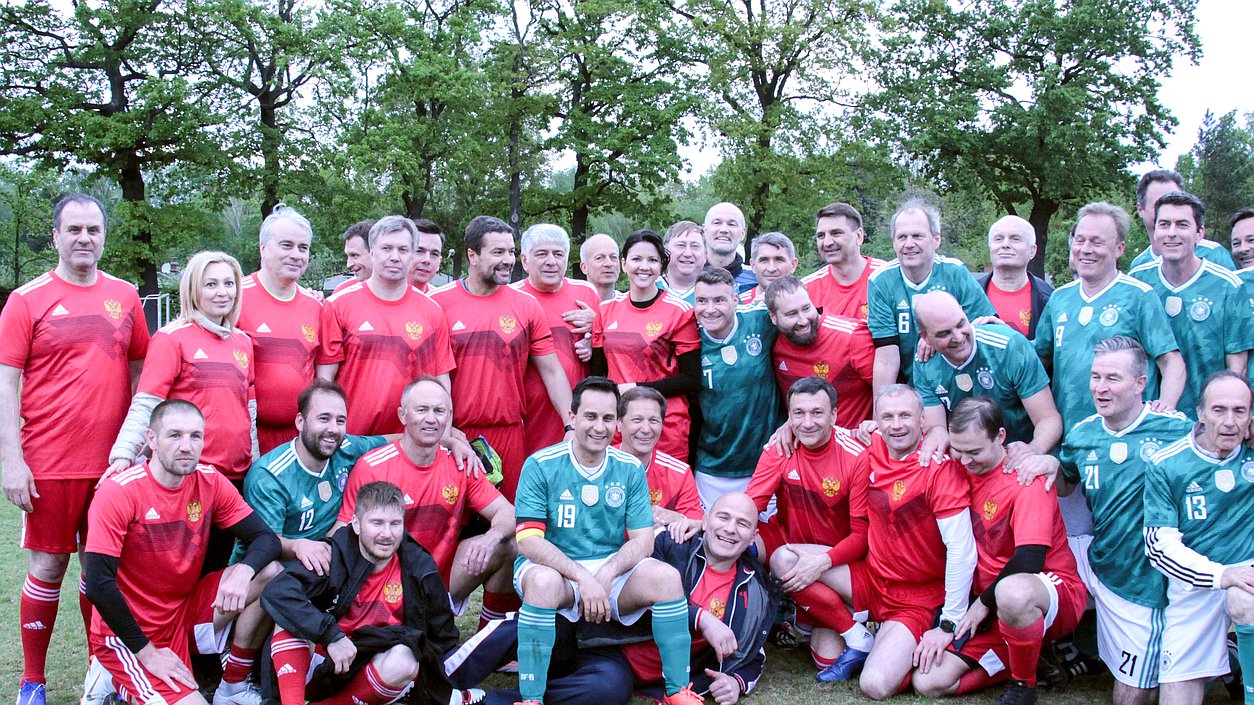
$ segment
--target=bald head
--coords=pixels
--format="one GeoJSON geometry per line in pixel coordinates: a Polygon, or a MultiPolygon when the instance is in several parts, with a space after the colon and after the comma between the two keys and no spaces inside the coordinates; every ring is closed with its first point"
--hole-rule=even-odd
{"type": "MultiPolygon", "coordinates": [[[[704,550],[711,564],[719,563],[726,564],[739,559],[749,547],[757,533],[758,519],[758,510],[753,500],[744,492],[732,492],[720,496],[713,504],[703,518],[704,540],[704,550]]],[[[726,570],[728,567],[719,567],[718,570],[726,570]]]]}
{"type": "Polygon", "coordinates": [[[580,248],[580,268],[587,278],[599,291],[602,299],[612,298],[614,294],[614,286],[620,275],[618,244],[613,238],[605,234],[595,234],[584,242],[580,248]]]}
{"type": "Polygon", "coordinates": [[[745,217],[740,208],[730,202],[721,202],[710,208],[705,217],[703,229],[706,240],[707,250],[714,255],[708,259],[717,266],[727,266],[734,259],[737,249],[744,240],[746,233],[745,217]]]}
{"type": "Polygon", "coordinates": [[[991,226],[989,232],[989,243],[990,257],[993,267],[1004,274],[1018,270],[1025,272],[1028,265],[1037,252],[1035,231],[1032,225],[1022,217],[1010,215],[1000,219],[991,226]]]}
{"type": "Polygon", "coordinates": [[[755,524],[758,513],[754,500],[743,492],[732,492],[720,496],[711,507],[710,512],[713,513],[721,509],[734,512],[742,515],[754,517],[755,524]]]}
{"type": "Polygon", "coordinates": [[[914,301],[914,314],[917,326],[921,334],[931,330],[946,327],[960,319],[965,319],[965,314],[959,302],[948,292],[940,291],[933,291],[917,296],[914,301]]]}
{"type": "Polygon", "coordinates": [[[617,243],[610,235],[599,233],[586,239],[580,249],[580,255],[581,261],[587,261],[589,257],[589,253],[594,250],[598,251],[607,248],[617,251],[618,247],[617,243]]]}

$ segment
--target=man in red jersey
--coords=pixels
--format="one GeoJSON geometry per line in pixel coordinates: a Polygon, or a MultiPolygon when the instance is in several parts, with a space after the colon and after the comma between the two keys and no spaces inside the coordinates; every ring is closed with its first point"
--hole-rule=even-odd
{"type": "MultiPolygon", "coordinates": [[[[515,289],[528,294],[536,299],[545,315],[554,346],[568,381],[572,385],[590,374],[588,365],[591,355],[591,330],[600,299],[597,289],[588,282],[566,277],[569,253],[569,237],[561,227],[549,224],[538,224],[530,227],[522,234],[520,259],[528,278],[510,285],[515,289]]],[[[556,413],[537,368],[529,365],[525,373],[523,418],[526,430],[526,454],[562,441],[565,436],[565,416],[556,413]]]]}
{"type": "MultiPolygon", "coordinates": [[[[106,218],[100,202],[89,196],[74,193],[59,200],[53,210],[52,240],[58,255],[57,267],[12,292],[0,316],[0,459],[5,497],[23,511],[22,547],[28,550],[28,570],[19,605],[24,666],[20,688],[32,691],[26,702],[42,704],[46,654],[56,619],[61,585],[72,553],[79,552],[86,535],[88,509],[96,482],[107,465],[112,442],[124,420],[150,339],[140,300],[134,287],[97,269],[106,233],[106,218]],[[82,401],[91,401],[90,423],[84,423],[82,401]]],[[[88,623],[91,609],[83,594],[80,579],[80,610],[88,623]]]]}
{"type": "Polygon", "coordinates": [[[556,352],[546,315],[534,297],[508,286],[515,258],[515,245],[512,232],[505,222],[491,216],[477,216],[467,225],[465,240],[468,262],[467,277],[434,290],[432,296],[446,315],[457,368],[452,374],[451,392],[456,406],[455,425],[471,439],[483,435],[502,460],[502,493],[512,501],[522,466],[528,454],[523,424],[526,374],[529,367],[535,368],[555,413],[562,414],[570,405],[572,388],[556,352]]]}
{"type": "Polygon", "coordinates": [[[864,321],[836,315],[821,316],[811,300],[805,285],[794,276],[778,278],[767,290],[765,301],[772,320],[779,332],[772,350],[776,379],[782,396],[797,380],[810,376],[820,377],[832,383],[837,392],[836,425],[852,429],[870,417],[872,405],[872,381],[875,349],[864,321]]]}
{"type": "Polygon", "coordinates": [[[295,436],[296,398],[314,377],[322,303],[312,292],[298,284],[308,265],[313,232],[309,221],[292,208],[279,207],[264,220],[260,228],[260,269],[241,281],[242,306],[238,326],[252,337],[255,360],[254,381],[257,400],[257,427],[259,450],[264,454],[295,436]]]}
{"type": "Polygon", "coordinates": [[[455,365],[445,317],[439,305],[411,286],[408,279],[419,234],[411,221],[401,216],[388,216],[375,223],[368,236],[373,270],[368,279],[347,287],[330,296],[323,308],[316,373],[320,378],[341,383],[350,399],[347,432],[354,435],[381,435],[400,432],[402,426],[395,412],[401,392],[408,382],[428,373],[448,385],[448,374],[455,365]]]}
{"type": "Polygon", "coordinates": [[[787,422],[799,446],[788,458],[773,444],[767,445],[746,491],[762,512],[775,495],[779,512],[759,528],[770,569],[800,608],[799,618],[815,627],[811,643],[811,654],[820,671],[816,678],[821,682],[846,681],[866,659],[875,641],[865,626],[855,621],[847,604],[853,599],[849,564],[862,560],[867,548],[867,507],[868,469],[866,448],[843,429],[833,428],[837,397],[836,389],[823,378],[811,376],[797,381],[787,392],[787,422]]]}
{"type": "Polygon", "coordinates": [[[816,218],[816,249],[827,264],[803,280],[814,304],[825,315],[836,315],[867,320],[868,282],[870,274],[884,265],[884,261],[862,255],[861,248],[865,238],[861,216],[857,210],[848,204],[837,202],[829,204],[818,211],[816,218]]]}
{"type": "Polygon", "coordinates": [[[96,608],[88,638],[92,652],[111,675],[121,697],[148,704],[205,705],[190,667],[189,648],[193,643],[200,654],[215,654],[226,649],[229,627],[234,626],[227,665],[213,700],[214,705],[251,705],[260,701],[256,692],[245,683],[257,650],[270,626],[257,598],[267,582],[281,570],[279,541],[222,474],[198,462],[204,442],[204,418],[193,403],[173,398],[159,403],[153,410],[146,440],[153,458],[116,474],[101,484],[90,511],[84,570],[87,594],[96,608]],[[235,566],[201,576],[211,528],[227,530],[247,547],[242,560],[235,566]]]}
{"type": "Polygon", "coordinates": [[[637,459],[645,469],[654,516],[655,527],[666,527],[676,542],[683,542],[700,530],[703,512],[695,480],[690,465],[656,449],[661,436],[667,401],[659,391],[648,387],[633,387],[622,394],[619,404],[619,428],[622,439],[619,448],[637,459]]]}
{"type": "Polygon", "coordinates": [[[403,489],[405,500],[405,527],[409,534],[433,555],[453,601],[455,611],[460,615],[471,592],[481,585],[485,587],[483,619],[501,618],[511,607],[512,562],[516,554],[512,539],[515,524],[513,507],[482,473],[467,474],[459,470],[451,453],[439,446],[449,427],[455,409],[447,391],[434,378],[425,377],[410,383],[403,394],[400,415],[405,430],[399,440],[365,454],[350,473],[335,530],[353,520],[358,489],[371,482],[387,481],[403,489]],[[486,533],[459,541],[459,531],[473,513],[482,516],[490,525],[486,533]]]}
{"type": "Polygon", "coordinates": [[[1087,600],[1087,591],[1080,580],[1059,509],[1055,490],[1041,476],[1023,487],[1015,475],[1004,472],[1006,432],[998,404],[988,397],[971,397],[958,402],[949,417],[950,452],[970,473],[972,506],[977,510],[973,519],[978,559],[973,588],[977,596],[955,629],[955,638],[967,640],[959,649],[952,646],[929,673],[917,672],[913,680],[916,690],[927,697],[965,694],[1010,677],[1011,683],[997,701],[998,705],[1030,705],[1036,702],[1036,669],[1043,641],[1051,641],[1070,633],[1081,619],[1087,600]]]}
{"type": "Polygon", "coordinates": [[[873,699],[885,699],[904,690],[914,667],[924,676],[938,665],[968,607],[973,572],[977,560],[969,509],[969,485],[958,463],[948,459],[923,465],[919,452],[923,409],[920,395],[907,385],[888,385],[876,398],[874,414],[878,429],[872,436],[868,504],[868,551],[865,570],[854,570],[853,603],[881,625],[859,681],[862,692],[873,699]]]}
{"type": "Polygon", "coordinates": [[[424,293],[430,293],[430,283],[439,271],[443,255],[444,237],[439,227],[433,221],[421,218],[414,221],[418,233],[410,279],[411,283],[415,288],[424,293]]]}

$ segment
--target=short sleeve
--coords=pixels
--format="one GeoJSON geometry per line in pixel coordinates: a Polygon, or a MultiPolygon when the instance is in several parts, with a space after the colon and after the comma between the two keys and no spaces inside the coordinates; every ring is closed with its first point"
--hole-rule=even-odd
{"type": "Polygon", "coordinates": [[[1037,324],[1035,337],[1033,343],[1037,355],[1042,361],[1052,359],[1054,351],[1054,316],[1053,312],[1055,295],[1046,302],[1037,324]]]}
{"type": "Polygon", "coordinates": [[[1148,527],[1179,527],[1178,513],[1175,507],[1168,480],[1166,471],[1159,463],[1149,462],[1146,467],[1144,498],[1144,525],[1148,527]]]}
{"type": "Polygon", "coordinates": [[[333,296],[333,300],[329,301],[322,307],[319,319],[320,338],[316,364],[333,364],[343,362],[346,357],[343,342],[343,331],[339,318],[339,307],[343,301],[333,296]]]}
{"type": "MultiPolygon", "coordinates": [[[[479,514],[497,499],[503,497],[500,491],[489,481],[484,473],[477,473],[468,481],[467,492],[467,502],[473,511],[479,514]]],[[[456,468],[454,463],[453,472],[459,472],[456,468]]],[[[450,456],[447,462],[454,462],[450,456]]]]}
{"type": "Polygon", "coordinates": [[[161,399],[166,399],[175,381],[181,372],[182,358],[180,347],[170,334],[160,330],[152,339],[136,392],[150,394],[161,399]]]}
{"type": "Polygon", "coordinates": [[[116,557],[120,557],[127,532],[133,517],[133,502],[116,482],[106,481],[97,492],[88,512],[88,536],[85,548],[86,552],[116,557]]]}
{"type": "Polygon", "coordinates": [[[592,346],[595,348],[604,348],[604,325],[603,321],[608,310],[607,305],[610,302],[603,302],[597,305],[596,315],[594,319],[592,331],[592,346]]]}
{"type": "Polygon", "coordinates": [[[1180,350],[1160,299],[1150,293],[1134,296],[1139,310],[1137,336],[1152,361],[1163,354],[1180,350]]]}
{"type": "Polygon", "coordinates": [[[849,348],[849,361],[854,369],[863,380],[869,382],[873,380],[875,355],[875,346],[870,332],[866,324],[858,319],[856,328],[851,335],[851,344],[849,348]]]}
{"type": "Polygon", "coordinates": [[[646,475],[642,468],[634,467],[628,483],[627,491],[626,526],[627,531],[652,528],[653,524],[653,515],[646,475]]]}
{"type": "Polygon", "coordinates": [[[556,354],[556,348],[552,336],[551,330],[547,322],[543,311],[538,302],[526,295],[522,295],[524,299],[524,305],[529,321],[528,329],[529,339],[529,354],[534,357],[550,354],[556,354]]]}
{"type": "MultiPolygon", "coordinates": [[[[527,519],[543,521],[547,522],[548,510],[547,481],[543,470],[533,457],[529,457],[524,463],[519,479],[515,500],[515,514],[519,522],[527,519]]],[[[647,490],[645,496],[648,502],[647,490]]]]}
{"type": "Polygon", "coordinates": [[[1254,316],[1249,315],[1249,302],[1245,295],[1245,285],[1233,287],[1231,291],[1227,292],[1225,317],[1228,324],[1229,333],[1226,337],[1226,354],[1236,354],[1254,349],[1254,316]]]}
{"type": "Polygon", "coordinates": [[[1041,362],[1027,339],[1015,332],[1010,338],[1009,362],[1013,365],[1012,370],[1016,384],[1018,395],[1021,399],[1029,398],[1049,386],[1049,379],[1041,362]]]}
{"type": "Polygon", "coordinates": [[[33,338],[33,323],[26,297],[16,294],[11,294],[0,315],[0,363],[15,368],[24,369],[29,355],[33,338]]]}
{"type": "Polygon", "coordinates": [[[224,529],[233,526],[248,517],[254,510],[247,504],[231,482],[222,474],[215,471],[206,475],[215,485],[215,496],[212,519],[214,527],[224,529]]]}
{"type": "Polygon", "coordinates": [[[429,304],[428,311],[434,332],[432,341],[433,345],[432,374],[437,375],[448,373],[456,367],[448,324],[442,308],[437,303],[421,294],[429,304]]]}
{"type": "Polygon", "coordinates": [[[671,343],[677,356],[700,349],[700,336],[697,327],[694,312],[690,309],[683,311],[678,318],[676,327],[672,332],[671,343]]]}
{"type": "Polygon", "coordinates": [[[783,457],[771,449],[765,449],[762,453],[745,492],[752,498],[759,511],[765,511],[770,499],[775,493],[779,486],[783,471],[783,457]]]}
{"type": "Polygon", "coordinates": [[[289,499],[283,489],[266,467],[255,463],[245,477],[243,495],[245,501],[276,534],[282,536],[285,528],[286,518],[285,510],[289,499]]]}
{"type": "Polygon", "coordinates": [[[969,484],[964,471],[960,470],[956,461],[947,459],[941,462],[932,476],[927,492],[928,498],[933,514],[939,520],[953,516],[970,507],[969,484]]]}
{"type": "Polygon", "coordinates": [[[896,339],[898,335],[895,317],[895,307],[886,290],[885,277],[890,275],[886,273],[872,278],[868,280],[868,317],[867,324],[871,337],[876,340],[891,339],[896,339]]]}
{"type": "Polygon", "coordinates": [[[677,484],[675,500],[673,510],[690,519],[700,520],[704,515],[694,477],[690,471],[682,474],[677,484]]]}
{"type": "Polygon", "coordinates": [[[1037,478],[1029,486],[1019,488],[1015,503],[1011,526],[1016,546],[1033,545],[1041,545],[1050,546],[1053,542],[1054,528],[1059,512],[1057,496],[1053,490],[1046,490],[1043,478],[1037,478]]]}
{"type": "Polygon", "coordinates": [[[387,437],[381,436],[363,436],[347,435],[338,452],[342,458],[355,464],[363,455],[388,443],[387,437]]]}
{"type": "Polygon", "coordinates": [[[942,402],[935,391],[936,383],[929,373],[934,363],[940,356],[936,355],[927,363],[919,361],[916,357],[913,363],[913,372],[911,378],[916,391],[920,394],[925,408],[942,406],[942,402]]]}
{"type": "Polygon", "coordinates": [[[341,507],[336,520],[347,523],[352,520],[355,510],[356,498],[359,488],[374,478],[368,466],[359,460],[350,472],[343,491],[341,507]]]}
{"type": "Polygon", "coordinates": [[[1078,424],[1065,434],[1059,454],[1062,476],[1069,484],[1077,484],[1080,478],[1078,463],[1078,451],[1073,442],[1074,435],[1078,427],[1078,424]]]}
{"type": "Polygon", "coordinates": [[[150,337],[147,320],[142,303],[138,296],[137,292],[132,291],[133,303],[133,316],[131,334],[127,352],[129,361],[137,361],[145,359],[150,343],[150,337]]]}

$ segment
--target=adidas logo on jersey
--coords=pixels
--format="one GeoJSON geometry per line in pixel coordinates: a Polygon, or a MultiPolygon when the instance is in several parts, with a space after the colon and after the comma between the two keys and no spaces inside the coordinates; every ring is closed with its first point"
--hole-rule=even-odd
{"type": "Polygon", "coordinates": [[[782,371],[788,371],[788,369],[785,361],[780,361],[778,368],[782,371]]]}
{"type": "Polygon", "coordinates": [[[373,331],[374,329],[369,321],[364,321],[359,327],[358,331],[373,331]]]}
{"type": "Polygon", "coordinates": [[[145,520],[157,520],[161,518],[159,513],[155,509],[150,507],[148,511],[145,516],[145,520]]]}
{"type": "Polygon", "coordinates": [[[1063,323],[1067,322],[1068,318],[1066,313],[1065,312],[1061,314],[1060,314],[1057,320],[1058,323],[1063,323]]]}
{"type": "Polygon", "coordinates": [[[608,327],[607,325],[607,330],[616,330],[618,327],[618,321],[613,321],[608,327]]]}
{"type": "Polygon", "coordinates": [[[946,388],[942,385],[938,385],[935,389],[935,393],[938,395],[945,395],[948,393],[946,388]]]}
{"type": "Polygon", "coordinates": [[[1098,457],[1095,451],[1091,451],[1086,458],[1086,462],[1094,462],[1098,461],[1098,457]]]}
{"type": "Polygon", "coordinates": [[[573,497],[572,493],[568,490],[564,490],[559,498],[562,501],[573,501],[573,497]]]}
{"type": "Polygon", "coordinates": [[[1203,491],[1203,488],[1196,482],[1191,482],[1186,489],[1186,493],[1198,493],[1203,491]]]}
{"type": "Polygon", "coordinates": [[[406,493],[404,497],[404,500],[406,505],[410,505],[414,504],[414,500],[411,497],[411,496],[406,493]]]}
{"type": "Polygon", "coordinates": [[[257,326],[256,332],[261,333],[271,333],[272,331],[266,323],[263,322],[257,326]]]}
{"type": "Polygon", "coordinates": [[[302,497],[300,504],[300,509],[307,509],[313,505],[312,501],[307,497],[302,497]]]}
{"type": "Polygon", "coordinates": [[[905,300],[900,300],[897,306],[897,310],[909,310],[910,306],[905,300]]]}
{"type": "Polygon", "coordinates": [[[194,354],[193,359],[199,360],[208,359],[208,355],[201,349],[198,348],[194,354]]]}
{"type": "Polygon", "coordinates": [[[290,675],[296,673],[296,669],[290,664],[285,664],[276,672],[276,676],[290,675]]]}
{"type": "Polygon", "coordinates": [[[465,324],[459,320],[451,327],[451,331],[458,331],[465,330],[466,328],[465,324]]]}
{"type": "Polygon", "coordinates": [[[788,473],[787,478],[791,480],[795,480],[799,481],[800,479],[798,471],[795,469],[793,469],[788,473]]]}
{"type": "Polygon", "coordinates": [[[68,315],[69,311],[62,305],[58,304],[54,309],[51,315],[54,316],[68,315]]]}
{"type": "Polygon", "coordinates": [[[33,621],[21,625],[21,628],[27,630],[43,630],[47,628],[42,621],[33,621]]]}

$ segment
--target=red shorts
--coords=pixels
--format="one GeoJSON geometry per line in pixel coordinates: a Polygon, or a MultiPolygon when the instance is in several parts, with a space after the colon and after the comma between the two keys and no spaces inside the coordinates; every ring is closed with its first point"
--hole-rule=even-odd
{"type": "MultiPolygon", "coordinates": [[[[225,649],[228,629],[218,633],[213,630],[213,603],[223,571],[218,571],[202,577],[194,590],[188,597],[169,624],[147,635],[154,646],[173,650],[190,669],[190,653],[192,649],[201,654],[219,653],[225,649]]],[[[91,651],[112,676],[120,696],[124,699],[129,697],[140,703],[176,703],[197,690],[180,685],[181,692],[174,692],[165,682],[148,672],[119,638],[111,634],[98,634],[94,629],[88,638],[91,651]]]]}
{"type": "Polygon", "coordinates": [[[870,620],[883,624],[890,621],[897,622],[908,628],[917,641],[934,623],[937,611],[944,604],[945,592],[943,580],[926,583],[904,583],[889,581],[874,575],[864,560],[850,564],[854,612],[868,612],[870,620]]]}
{"type": "Polygon", "coordinates": [[[260,453],[263,455],[271,450],[289,442],[296,437],[297,433],[294,423],[282,427],[266,426],[258,423],[257,430],[260,453]]]}
{"type": "MultiPolygon", "coordinates": [[[[1049,608],[1045,616],[1046,629],[1044,640],[1047,644],[1069,634],[1075,629],[1084,613],[1088,597],[1087,590],[1078,577],[1065,577],[1049,572],[1035,574],[1046,582],[1050,598],[1049,608]]],[[[1009,658],[1008,647],[999,629],[999,622],[994,615],[990,620],[991,626],[987,631],[979,632],[968,639],[961,650],[955,651],[952,646],[948,649],[957,655],[973,668],[977,666],[984,668],[992,676],[1009,676],[1009,658]]]]}
{"type": "Polygon", "coordinates": [[[88,508],[94,495],[97,479],[36,479],[35,484],[39,497],[31,497],[33,512],[23,513],[22,548],[53,554],[74,554],[86,541],[88,508]]]}
{"type": "Polygon", "coordinates": [[[502,465],[503,480],[499,488],[502,494],[512,503],[515,498],[518,482],[522,467],[528,455],[524,429],[522,424],[506,426],[482,426],[464,425],[457,427],[472,441],[481,434],[501,459],[502,465]]]}

